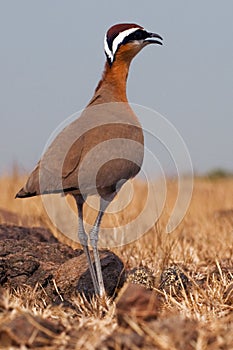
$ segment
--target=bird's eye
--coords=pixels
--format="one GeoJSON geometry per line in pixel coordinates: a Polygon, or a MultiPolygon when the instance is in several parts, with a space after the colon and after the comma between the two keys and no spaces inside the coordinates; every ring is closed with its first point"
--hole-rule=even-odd
{"type": "Polygon", "coordinates": [[[140,31],[136,31],[133,36],[133,40],[139,40],[143,39],[143,33],[140,31]]]}

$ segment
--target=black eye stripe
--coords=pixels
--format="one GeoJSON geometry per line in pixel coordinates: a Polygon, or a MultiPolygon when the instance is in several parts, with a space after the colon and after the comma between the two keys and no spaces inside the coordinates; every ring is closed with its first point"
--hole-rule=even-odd
{"type": "Polygon", "coordinates": [[[122,44],[126,44],[128,42],[136,40],[142,40],[147,38],[148,37],[148,33],[144,30],[139,29],[133,33],[130,34],[126,37],[124,39],[122,43],[122,44]]]}

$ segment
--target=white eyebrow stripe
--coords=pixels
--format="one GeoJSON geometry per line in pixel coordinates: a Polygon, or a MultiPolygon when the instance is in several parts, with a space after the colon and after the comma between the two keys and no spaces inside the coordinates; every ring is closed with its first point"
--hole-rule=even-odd
{"type": "Polygon", "coordinates": [[[122,43],[125,37],[126,37],[132,33],[136,31],[141,28],[135,27],[133,28],[132,28],[125,30],[124,31],[119,33],[115,39],[113,40],[112,49],[112,56],[114,57],[115,54],[120,43],[122,43]]]}
{"type": "Polygon", "coordinates": [[[105,34],[104,41],[104,49],[108,57],[110,58],[111,62],[113,62],[113,55],[110,49],[109,48],[107,38],[107,34],[105,34]]]}

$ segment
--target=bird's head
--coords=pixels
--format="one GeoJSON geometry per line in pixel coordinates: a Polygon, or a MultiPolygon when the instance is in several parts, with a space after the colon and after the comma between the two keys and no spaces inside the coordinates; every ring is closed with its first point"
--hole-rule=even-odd
{"type": "Polygon", "coordinates": [[[113,26],[109,29],[105,35],[104,44],[105,53],[109,64],[111,67],[116,60],[121,59],[130,62],[132,59],[141,49],[149,44],[157,44],[162,45],[162,38],[160,35],[146,31],[144,28],[139,25],[130,23],[126,23],[122,24],[117,24],[113,26]]]}

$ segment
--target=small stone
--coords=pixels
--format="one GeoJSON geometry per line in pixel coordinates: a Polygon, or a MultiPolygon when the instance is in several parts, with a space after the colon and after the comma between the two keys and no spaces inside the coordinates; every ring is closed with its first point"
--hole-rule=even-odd
{"type": "Polygon", "coordinates": [[[164,290],[167,292],[172,292],[176,293],[182,290],[187,288],[189,282],[188,278],[184,273],[180,267],[176,265],[172,265],[164,270],[161,275],[159,289],[164,290]]]}
{"type": "Polygon", "coordinates": [[[142,267],[137,267],[129,271],[127,277],[127,281],[132,283],[144,285],[147,289],[153,289],[153,288],[155,284],[155,277],[153,273],[153,271],[146,267],[140,266],[142,267]]]}

